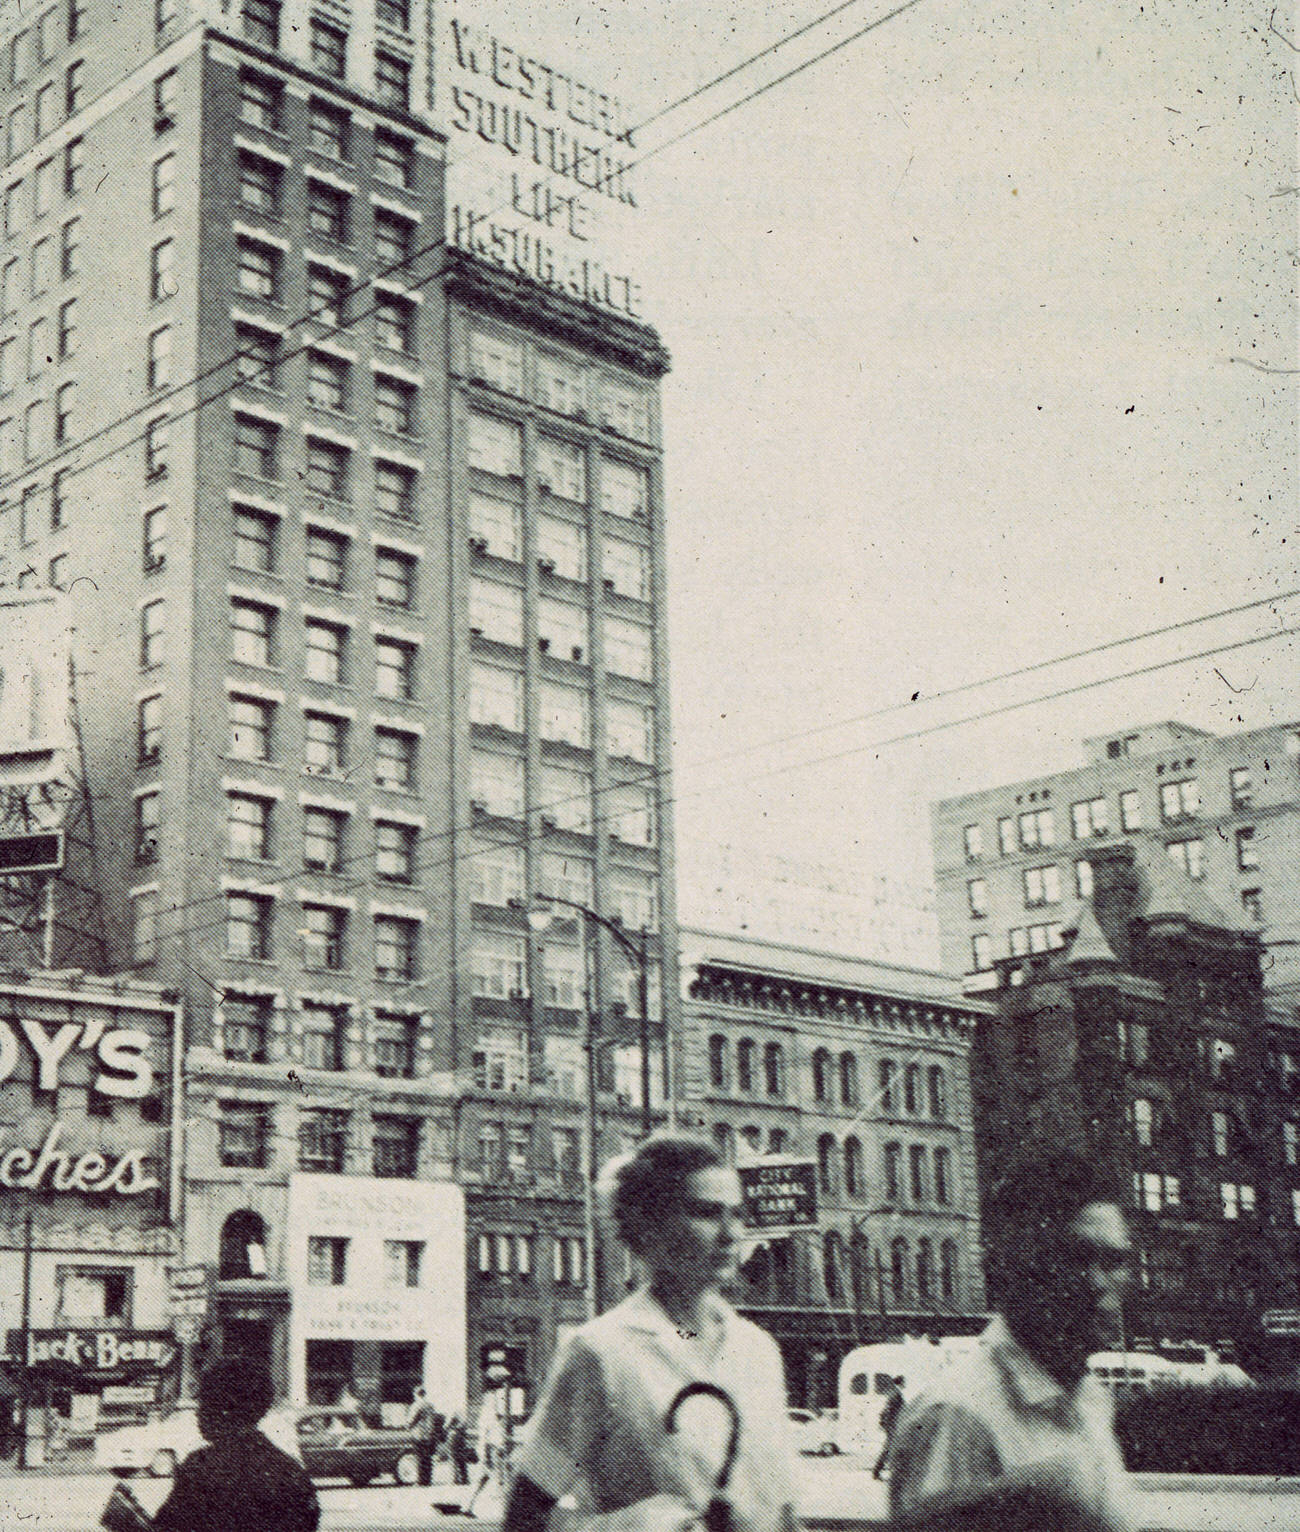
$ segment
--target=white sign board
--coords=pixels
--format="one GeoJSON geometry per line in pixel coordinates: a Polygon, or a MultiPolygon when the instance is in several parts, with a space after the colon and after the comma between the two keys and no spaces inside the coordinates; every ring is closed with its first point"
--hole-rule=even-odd
{"type": "Polygon", "coordinates": [[[623,103],[568,69],[536,57],[527,40],[508,42],[462,0],[441,0],[435,49],[434,112],[448,136],[446,241],[490,263],[604,309],[632,318],[643,318],[641,289],[630,268],[637,201],[633,177],[637,151],[633,124],[623,103]]]}
{"type": "Polygon", "coordinates": [[[30,593],[8,593],[0,606],[0,780],[29,782],[49,779],[60,770],[62,755],[72,747],[70,679],[71,630],[66,597],[55,590],[30,593]]]}
{"type": "Polygon", "coordinates": [[[290,1391],[293,1402],[306,1403],[306,1341],[318,1340],[424,1343],[424,1387],[443,1413],[465,1411],[467,1355],[465,1204],[462,1189],[452,1184],[293,1172],[290,1178],[288,1218],[288,1271],[292,1297],[290,1315],[290,1391]],[[346,1239],[341,1284],[310,1281],[309,1248],[312,1239],[346,1239]],[[407,1285],[412,1270],[408,1247],[419,1244],[415,1286],[407,1285]]]}

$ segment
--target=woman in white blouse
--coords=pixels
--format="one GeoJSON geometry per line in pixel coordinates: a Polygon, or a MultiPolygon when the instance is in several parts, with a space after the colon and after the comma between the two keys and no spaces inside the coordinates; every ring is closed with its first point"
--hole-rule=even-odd
{"type": "Polygon", "coordinates": [[[737,1314],[719,1290],[735,1273],[739,1253],[740,1195],[738,1179],[712,1145],[681,1134],[654,1134],[605,1173],[610,1210],[619,1234],[647,1272],[644,1283],[620,1305],[581,1327],[560,1350],[518,1456],[502,1532],[544,1532],[555,1503],[572,1494],[578,1507],[577,1532],[689,1532],[706,1514],[724,1468],[729,1466],[725,1495],[731,1532],[788,1532],[793,1524],[793,1468],[781,1357],[771,1336],[737,1314]],[[708,1385],[698,1400],[677,1400],[692,1383],[708,1385]],[[728,1439],[736,1425],[733,1462],[728,1439]]]}

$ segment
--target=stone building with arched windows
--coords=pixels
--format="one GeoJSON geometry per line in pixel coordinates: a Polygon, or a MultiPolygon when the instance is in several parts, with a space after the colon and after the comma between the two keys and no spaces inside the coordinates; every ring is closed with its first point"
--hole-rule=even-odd
{"type": "Polygon", "coordinates": [[[815,1408],[832,1404],[839,1360],[856,1345],[917,1333],[972,1333],[983,1324],[984,1300],[968,1055],[976,1021],[988,1006],[962,997],[957,981],[941,973],[764,940],[682,927],[683,1020],[681,1089],[683,1122],[714,1139],[731,1161],[743,1165],[768,1156],[804,1160],[816,1167],[816,1226],[749,1242],[736,1295],[739,1308],[774,1334],[782,1348],[792,1402],[815,1408]]]}

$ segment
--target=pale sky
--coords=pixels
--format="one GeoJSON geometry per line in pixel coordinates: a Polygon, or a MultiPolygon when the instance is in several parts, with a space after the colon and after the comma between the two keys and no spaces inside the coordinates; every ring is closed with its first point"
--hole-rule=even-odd
{"type": "MultiPolygon", "coordinates": [[[[745,841],[766,852],[924,879],[930,869],[926,809],[932,797],[1077,763],[1083,735],[1169,716],[1221,730],[1300,717],[1300,646],[1286,638],[907,745],[765,774],[972,710],[981,698],[962,697],[768,749],[766,743],[987,676],[1300,586],[1295,375],[1257,370],[1296,368],[1296,50],[1269,30],[1270,7],[1191,0],[986,8],[950,0],[921,4],[646,164],[640,171],[640,266],[675,367],[664,385],[670,604],[682,884],[690,886],[693,843],[745,841]]],[[[647,113],[820,14],[823,0],[720,6],[641,0],[596,7],[528,0],[497,20],[504,37],[573,66],[647,113]]],[[[990,691],[995,703],[1300,622],[1297,601],[990,691]]],[[[676,131],[891,7],[855,5],[830,27],[668,119],[658,131],[676,131]]],[[[1300,43],[1300,30],[1280,7],[1274,25],[1300,43]]]]}

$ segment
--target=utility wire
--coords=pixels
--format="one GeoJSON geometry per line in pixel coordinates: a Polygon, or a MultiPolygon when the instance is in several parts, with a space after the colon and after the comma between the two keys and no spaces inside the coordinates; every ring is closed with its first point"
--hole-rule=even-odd
{"type": "MultiPolygon", "coordinates": [[[[235,365],[243,353],[235,351],[195,376],[164,391],[88,435],[5,477],[0,477],[0,493],[27,477],[40,473],[142,416],[155,414],[171,400],[235,365]]],[[[876,20],[844,40],[709,117],[645,151],[620,167],[619,173],[636,168],[648,160],[833,53],[922,2],[909,0],[906,4],[876,20]]],[[[344,301],[393,274],[410,268],[414,262],[438,250],[447,250],[445,234],[415,250],[400,261],[376,269],[343,291],[344,301]]],[[[68,477],[76,478],[145,440],[146,433],[141,433],[122,442],[87,463],[77,463],[67,471],[68,477]]],[[[167,419],[181,420],[241,388],[245,380],[236,377],[228,384],[167,419]]],[[[742,63],[706,83],[646,120],[653,121],[748,66],[742,63]]],[[[286,331],[315,322],[324,310],[322,306],[286,323],[286,331]]],[[[335,333],[349,329],[375,312],[374,306],[330,329],[335,333]]],[[[425,287],[446,269],[445,254],[441,267],[409,286],[413,289],[425,287]]],[[[287,360],[310,348],[311,341],[306,341],[282,357],[287,360]]],[[[753,57],[755,61],[783,46],[783,38],[753,57]]],[[[820,23],[813,22],[790,36],[797,36],[820,23]]],[[[611,179],[615,172],[611,171],[604,181],[611,179]]],[[[500,211],[504,204],[491,211],[500,211]]]]}
{"type": "MultiPolygon", "coordinates": [[[[1279,596],[1265,598],[1117,640],[946,689],[925,700],[941,700],[1049,668],[1226,617],[1300,595],[1298,589],[1279,596]]],[[[881,718],[917,705],[909,702],[892,704],[829,724],[771,739],[752,746],[689,763],[694,769],[725,763],[735,759],[758,754],[774,747],[881,718]]],[[[645,786],[680,770],[680,764],[665,768],[653,765],[633,777],[593,790],[591,794],[576,795],[535,806],[537,815],[544,815],[571,806],[581,806],[590,797],[607,796],[621,788],[645,786]]],[[[472,823],[468,826],[456,826],[417,837],[417,844],[431,845],[474,830],[476,826],[472,823]]],[[[370,862],[373,853],[360,853],[341,862],[341,867],[370,862]]],[[[623,814],[593,815],[593,827],[601,827],[623,814]]],[[[524,840],[509,838],[494,844],[494,848],[505,845],[522,845],[524,840]]],[[[365,879],[343,890],[348,891],[369,887],[371,880],[365,879]]],[[[441,863],[420,863],[414,871],[432,870],[441,863]]],[[[1015,706],[1028,706],[1039,700],[1051,700],[1051,694],[1046,698],[1027,699],[1015,706]]],[[[969,720],[955,720],[954,725],[980,719],[984,714],[976,714],[969,720]]],[[[1283,636],[1284,631],[1259,637],[1283,636]]],[[[946,728],[949,724],[938,724],[934,728],[946,728]]],[[[479,852],[462,853],[469,858],[479,852]]],[[[211,897],[194,903],[210,902],[211,897]]],[[[1170,664],[1183,663],[1175,658],[1170,664]]]]}
{"type": "MultiPolygon", "coordinates": [[[[1293,630],[1281,630],[1137,667],[1131,670],[1064,687],[1037,697],[1020,699],[956,719],[930,725],[835,752],[779,766],[673,796],[662,801],[675,803],[852,757],[923,738],[944,731],[1093,690],[1097,688],[1249,648],[1257,644],[1295,635],[1293,630]]],[[[517,838],[488,847],[459,851],[417,865],[412,872],[430,872],[470,860],[502,844],[519,845],[536,844],[542,836],[525,826],[517,838]]],[[[223,927],[225,916],[157,933],[159,942],[223,927]]],[[[159,919],[224,900],[225,890],[159,911],[159,919]]],[[[473,822],[419,838],[432,842],[473,833],[473,822]]],[[[385,992],[391,994],[427,986],[432,980],[424,976],[385,992]]],[[[593,828],[624,816],[593,816],[593,828]]],[[[329,893],[322,890],[322,902],[329,902],[329,893]]],[[[370,888],[369,879],[355,886],[370,888]]]]}

